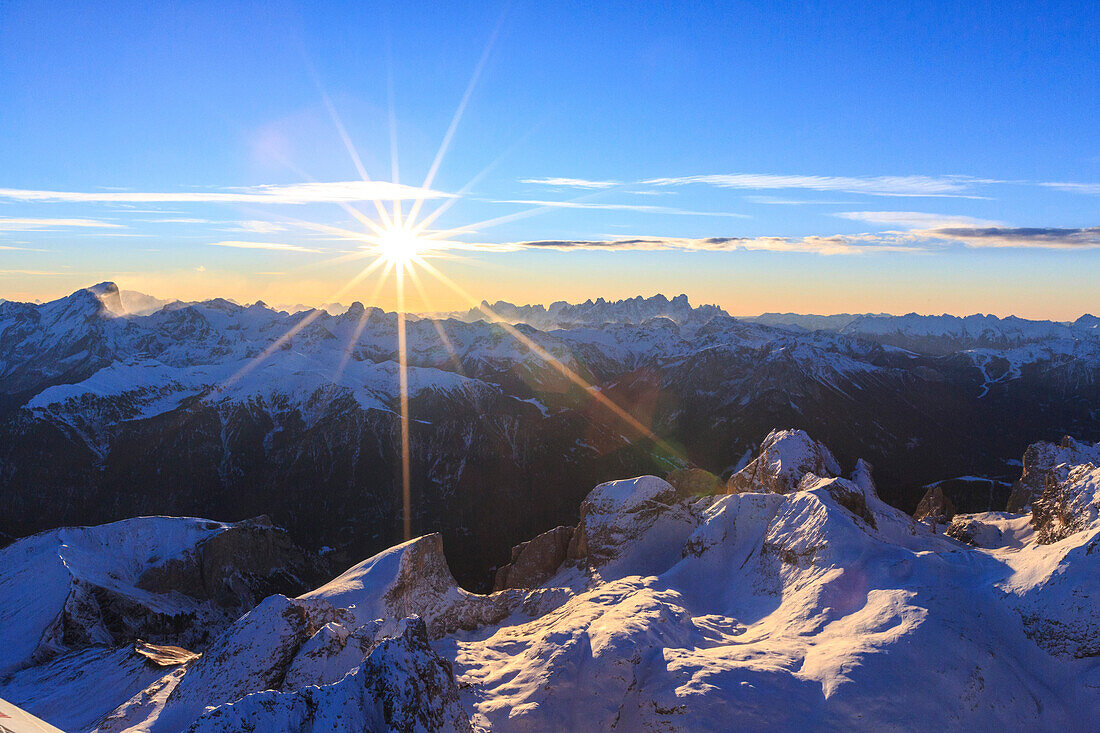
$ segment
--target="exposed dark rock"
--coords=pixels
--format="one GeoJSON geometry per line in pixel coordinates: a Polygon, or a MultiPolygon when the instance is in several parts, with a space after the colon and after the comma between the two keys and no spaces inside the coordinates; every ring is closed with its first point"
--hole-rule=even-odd
{"type": "Polygon", "coordinates": [[[918,505],[913,515],[917,521],[928,519],[938,524],[948,524],[957,512],[954,503],[944,490],[941,484],[936,484],[928,489],[918,505]]]}
{"type": "Polygon", "coordinates": [[[273,525],[269,517],[262,516],[233,525],[225,531],[217,534],[180,558],[174,558],[145,572],[137,582],[137,587],[157,593],[179,592],[197,600],[209,600],[221,607],[243,613],[264,598],[274,594],[297,595],[330,578],[333,574],[329,565],[315,554],[306,552],[292,542],[285,530],[273,525]]]}
{"type": "Polygon", "coordinates": [[[559,526],[513,548],[510,563],[498,569],[495,579],[493,591],[497,591],[509,588],[534,588],[542,584],[556,572],[567,557],[569,546],[575,531],[573,527],[559,526]]]}
{"type": "Polygon", "coordinates": [[[948,523],[957,514],[966,514],[996,511],[1005,511],[1010,487],[1005,481],[974,477],[967,477],[936,482],[928,487],[913,515],[918,520],[930,519],[938,523],[948,523]]]}
{"type": "Polygon", "coordinates": [[[597,486],[590,492],[580,508],[581,519],[569,543],[567,558],[597,567],[617,558],[624,540],[638,537],[656,522],[660,515],[670,510],[678,501],[677,492],[671,484],[655,476],[642,476],[637,478],[604,483],[597,486]]]}
{"type": "Polygon", "coordinates": [[[976,545],[976,531],[978,528],[970,518],[964,515],[954,517],[946,531],[947,535],[965,544],[976,545]]]}
{"type": "Polygon", "coordinates": [[[1092,462],[1070,467],[1061,466],[1065,471],[1065,478],[1060,478],[1058,469],[1046,472],[1046,485],[1042,493],[1032,503],[1032,526],[1035,530],[1037,540],[1041,545],[1054,543],[1088,527],[1100,513],[1100,470],[1092,462]]]}
{"type": "Polygon", "coordinates": [[[873,528],[877,527],[876,519],[868,507],[864,492],[852,482],[842,479],[838,479],[828,483],[826,487],[830,494],[843,507],[861,519],[873,528]]]}
{"type": "Polygon", "coordinates": [[[284,692],[270,690],[252,693],[231,704],[208,709],[187,729],[193,733],[226,733],[244,730],[263,730],[269,733],[319,733],[333,729],[407,732],[436,731],[448,733],[465,733],[473,729],[461,703],[451,664],[432,650],[424,621],[414,616],[401,621],[396,635],[380,640],[359,667],[335,683],[284,692]]]}
{"type": "Polygon", "coordinates": [[[381,598],[392,617],[416,616],[424,621],[432,639],[460,630],[472,630],[501,621],[522,604],[526,595],[516,589],[490,595],[482,595],[470,593],[459,587],[447,563],[443,550],[443,538],[437,533],[415,539],[403,546],[397,574],[381,598]]]}
{"type": "Polygon", "coordinates": [[[719,476],[704,469],[696,467],[677,469],[669,473],[666,479],[677,491],[678,496],[685,498],[707,496],[724,491],[724,483],[719,476]]]}
{"type": "Polygon", "coordinates": [[[1023,470],[1020,478],[1013,486],[1007,504],[1007,511],[1015,513],[1023,512],[1047,487],[1050,481],[1058,482],[1065,479],[1067,470],[1066,466],[1077,465],[1091,461],[1100,463],[1100,443],[1093,445],[1079,441],[1067,435],[1059,443],[1041,442],[1030,444],[1023,455],[1023,470]]]}
{"type": "MultiPolygon", "coordinates": [[[[264,598],[276,593],[298,594],[331,577],[324,561],[295,545],[284,531],[263,518],[229,525],[185,519],[139,518],[121,526],[62,529],[26,540],[27,551],[60,556],[65,575],[49,579],[66,593],[55,614],[42,631],[29,660],[0,658],[0,668],[17,667],[29,661],[40,663],[57,655],[95,645],[127,646],[142,640],[151,644],[203,649],[221,631],[264,598]],[[160,522],[192,523],[203,526],[201,537],[164,562],[141,553],[150,551],[125,532],[139,533],[160,522]],[[103,570],[80,562],[81,554],[99,543],[113,544],[122,553],[126,547],[139,559],[115,559],[120,565],[103,570]],[[148,568],[143,573],[130,575],[127,562],[148,568]]],[[[5,567],[8,572],[19,572],[19,564],[5,567]]],[[[183,531],[167,525],[165,531],[183,531]]]]}
{"type": "Polygon", "coordinates": [[[389,730],[411,733],[418,730],[439,731],[467,731],[472,730],[461,703],[450,662],[439,657],[430,647],[425,623],[416,616],[406,620],[399,636],[384,640],[378,645],[360,668],[364,686],[374,697],[389,730]]]}

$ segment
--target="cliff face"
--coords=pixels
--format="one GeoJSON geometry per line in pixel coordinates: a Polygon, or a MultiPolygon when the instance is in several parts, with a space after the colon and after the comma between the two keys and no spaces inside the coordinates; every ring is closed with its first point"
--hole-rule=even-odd
{"type": "Polygon", "coordinates": [[[146,517],[95,527],[63,528],[20,540],[0,551],[0,577],[4,578],[0,616],[5,652],[0,663],[0,675],[93,645],[126,646],[140,639],[192,648],[204,645],[231,622],[273,592],[298,592],[315,584],[329,573],[326,561],[292,544],[285,532],[263,518],[232,524],[185,518],[146,517]]]}
{"type": "Polygon", "coordinates": [[[1009,498],[1007,510],[1013,512],[1022,512],[1051,485],[1064,482],[1068,474],[1068,467],[1085,463],[1100,464],[1100,443],[1093,445],[1081,442],[1065,435],[1059,443],[1039,442],[1029,446],[1023,455],[1023,472],[1018,481],[1013,484],[1012,492],[1009,498]]]}

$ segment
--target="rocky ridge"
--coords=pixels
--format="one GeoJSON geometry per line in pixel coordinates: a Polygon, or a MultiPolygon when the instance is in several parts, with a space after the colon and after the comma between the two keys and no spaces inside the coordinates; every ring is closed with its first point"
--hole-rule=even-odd
{"type": "MultiPolygon", "coordinates": [[[[73,730],[320,731],[339,725],[400,730],[716,730],[775,727],[902,729],[917,721],[925,728],[1027,727],[1034,730],[1087,730],[1079,710],[1100,706],[1100,628],[1094,623],[1100,542],[1100,476],[1091,464],[1064,465],[1027,513],[956,514],[948,529],[913,519],[883,502],[865,460],[845,472],[830,451],[800,430],[772,431],[728,492],[701,496],[653,476],[602,483],[587,495],[576,528],[558,528],[516,549],[506,577],[526,578],[522,585],[479,596],[459,589],[447,566],[439,536],[425,536],[382,552],[301,597],[270,596],[210,641],[196,660],[156,672],[127,649],[90,648],[68,653],[0,680],[0,695],[53,722],[61,719],[56,696],[35,694],[89,684],[70,675],[75,664],[110,672],[119,692],[95,712],[87,709],[73,730]]],[[[21,561],[8,555],[0,569],[10,574],[21,561]]]]}
{"type": "MultiPolygon", "coordinates": [[[[1003,319],[936,323],[897,321],[906,333],[954,333],[951,353],[910,351],[889,344],[883,334],[781,328],[734,319],[716,309],[657,297],[551,306],[572,325],[516,326],[531,340],[651,429],[661,444],[635,430],[490,319],[409,322],[412,533],[443,535],[455,574],[466,588],[489,590],[513,546],[555,526],[575,525],[587,489],[612,477],[686,471],[671,482],[678,487],[692,474],[702,494],[738,473],[774,424],[794,425],[824,440],[836,459],[850,465],[860,456],[874,462],[883,500],[909,512],[931,484],[951,475],[1003,480],[1030,440],[1070,433],[1096,441],[1094,414],[1100,407],[1100,336],[1087,319],[1053,328],[1003,319]],[[479,510],[485,501],[499,508],[492,516],[479,510]]],[[[356,304],[336,314],[319,310],[289,313],[258,303],[246,306],[226,300],[157,304],[105,283],[46,304],[0,303],[0,489],[10,500],[0,518],[0,542],[63,524],[104,523],[133,516],[209,514],[233,520],[266,513],[299,544],[351,563],[402,540],[396,315],[356,304]]],[[[959,511],[1004,510],[1001,485],[973,484],[972,489],[942,487],[959,511]]]]}

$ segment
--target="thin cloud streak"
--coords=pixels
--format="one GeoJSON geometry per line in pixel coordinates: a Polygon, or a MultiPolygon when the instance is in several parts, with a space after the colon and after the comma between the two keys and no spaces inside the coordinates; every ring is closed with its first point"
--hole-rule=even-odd
{"type": "Polygon", "coordinates": [[[959,195],[967,192],[976,184],[998,182],[964,176],[890,176],[856,177],[801,175],[733,174],[719,174],[647,179],[640,183],[657,186],[678,186],[694,184],[705,184],[724,188],[747,189],[801,189],[823,191],[839,191],[872,195],[927,196],[959,195]]]}
{"type": "Polygon", "coordinates": [[[575,178],[561,177],[549,177],[545,178],[536,178],[520,179],[520,183],[561,187],[567,187],[587,189],[603,189],[623,185],[621,181],[605,180],[588,180],[575,178]]]}
{"type": "Polygon", "coordinates": [[[672,207],[649,205],[619,204],[599,203],[575,201],[525,200],[498,200],[493,203],[514,204],[543,207],[600,210],[610,210],[677,215],[752,218],[745,214],[726,212],[710,212],[686,210],[672,207]]]}
{"type": "Polygon", "coordinates": [[[859,202],[855,201],[819,200],[797,199],[787,199],[764,195],[748,195],[743,198],[751,203],[771,205],[793,205],[797,206],[810,205],[859,205],[859,202]]]}
{"type": "MultiPolygon", "coordinates": [[[[653,178],[630,182],[554,177],[520,179],[521,183],[560,187],[603,189],[627,185],[665,187],[701,184],[725,188],[753,190],[771,190],[794,189],[841,192],[879,196],[975,198],[988,198],[970,193],[975,186],[985,184],[1008,183],[1004,181],[960,175],[928,176],[921,175],[856,177],[844,176],[784,175],[736,173],[653,178]]],[[[791,201],[781,203],[826,203],[809,201],[791,201]]]]}
{"type": "Polygon", "coordinates": [[[321,253],[322,250],[283,243],[240,241],[223,241],[209,243],[209,246],[243,249],[249,249],[290,252],[303,253],[321,253]]]}
{"type": "Polygon", "coordinates": [[[699,238],[640,237],[598,240],[544,240],[513,242],[494,244],[469,244],[471,248],[493,251],[543,250],[572,251],[586,250],[605,251],[641,250],[646,251],[762,251],[808,253],[827,255],[870,253],[874,252],[923,251],[925,247],[917,243],[903,241],[899,238],[868,234],[853,235],[813,236],[799,238],[783,237],[721,237],[699,238]]]}
{"type": "Polygon", "coordinates": [[[0,218],[0,231],[37,231],[54,228],[127,228],[120,224],[98,220],[79,218],[0,218]]]}
{"type": "Polygon", "coordinates": [[[925,229],[959,227],[991,227],[1000,226],[999,222],[984,220],[962,215],[945,215],[932,213],[905,211],[850,211],[833,213],[835,217],[868,223],[907,227],[915,229],[925,229]]]}
{"type": "Polygon", "coordinates": [[[1039,184],[1042,186],[1056,189],[1068,192],[1090,195],[1100,195],[1100,184],[1093,183],[1055,182],[1045,182],[1039,184]]]}
{"type": "Polygon", "coordinates": [[[268,234],[286,231],[287,227],[279,223],[258,220],[238,221],[236,227],[229,231],[245,231],[260,234],[268,234]]]}
{"type": "MultiPolygon", "coordinates": [[[[1087,249],[1100,248],[1100,227],[1078,228],[1031,228],[942,226],[931,228],[843,235],[792,237],[771,236],[751,237],[672,238],[668,237],[638,237],[583,240],[541,240],[498,243],[450,243],[459,248],[499,252],[531,250],[578,251],[584,250],[601,251],[761,251],[831,255],[854,255],[884,253],[924,253],[938,251],[951,244],[961,244],[968,247],[1063,249],[1087,249]]],[[[917,212],[865,212],[876,213],[915,214],[917,212]]]]}
{"type": "Polygon", "coordinates": [[[266,185],[233,188],[216,191],[172,192],[77,192],[13,189],[0,189],[0,199],[43,202],[116,203],[122,202],[143,203],[234,203],[269,204],[297,204],[403,200],[421,198],[450,198],[451,194],[381,181],[342,181],[338,182],[313,182],[282,185],[266,185]]]}
{"type": "Polygon", "coordinates": [[[957,241],[974,248],[992,247],[997,248],[1031,248],[1071,250],[1100,248],[1100,227],[1072,228],[945,227],[927,230],[910,232],[911,236],[957,241]]]}

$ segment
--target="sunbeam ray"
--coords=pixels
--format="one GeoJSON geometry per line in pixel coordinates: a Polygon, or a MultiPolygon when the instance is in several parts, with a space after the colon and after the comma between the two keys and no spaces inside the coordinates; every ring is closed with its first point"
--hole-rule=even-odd
{"type": "Polygon", "coordinates": [[[397,263],[395,270],[397,296],[399,377],[400,415],[401,443],[403,523],[403,534],[405,542],[411,539],[411,490],[408,379],[406,322],[404,291],[404,263],[397,263]]]}
{"type": "MultiPolygon", "coordinates": [[[[389,126],[391,169],[392,183],[400,183],[397,137],[397,125],[395,105],[394,79],[391,42],[387,34],[386,54],[387,64],[387,92],[389,112],[389,126]]],[[[399,225],[402,218],[401,199],[395,199],[392,203],[394,211],[394,221],[399,225]]]]}
{"type": "MultiPolygon", "coordinates": [[[[356,169],[363,181],[367,182],[371,180],[354,145],[351,140],[328,94],[322,91],[322,97],[325,105],[343,143],[356,169]]],[[[374,199],[374,205],[384,226],[390,226],[390,219],[385,209],[377,199],[374,199]]]]}
{"type": "Polygon", "coordinates": [[[387,276],[392,268],[392,263],[388,262],[380,275],[379,280],[375,288],[367,298],[363,311],[351,336],[334,376],[333,381],[338,383],[350,359],[355,346],[365,327],[371,311],[375,307],[371,304],[377,297],[385,284],[387,276]]]}
{"type": "Polygon", "coordinates": [[[454,197],[448,199],[420,221],[415,223],[415,228],[418,232],[423,231],[458,201],[476,185],[502,161],[524,142],[539,126],[535,125],[514,142],[502,153],[495,158],[460,189],[455,193],[454,197]]]}
{"type": "MultiPolygon", "coordinates": [[[[231,376],[211,391],[216,394],[233,385],[270,356],[303,329],[317,319],[325,311],[315,308],[275,341],[231,376]]],[[[325,302],[333,302],[368,276],[371,272],[386,263],[383,258],[379,258],[366,267],[341,288],[327,298],[325,302]]]]}
{"type": "Polygon", "coordinates": [[[556,369],[564,376],[578,386],[599,403],[625,422],[641,435],[651,440],[663,450],[676,457],[681,457],[678,450],[660,438],[650,429],[567,366],[535,342],[476,299],[429,263],[422,261],[417,263],[467,301],[472,303],[493,322],[500,326],[514,338],[556,369]]]}
{"type": "MultiPolygon", "coordinates": [[[[449,125],[438,150],[421,187],[421,191],[427,191],[432,184],[478,81],[502,27],[506,14],[505,7],[493,30],[449,125]]],[[[415,221],[423,202],[424,198],[418,195],[411,208],[407,221],[411,222],[415,221]]]]}
{"type": "MultiPolygon", "coordinates": [[[[434,317],[429,317],[442,342],[449,353],[452,361],[459,373],[465,376],[465,372],[453,343],[443,327],[439,320],[434,317]]],[[[429,299],[426,290],[422,284],[414,268],[410,267],[408,271],[409,278],[413,283],[421,297],[428,311],[431,312],[435,310],[429,299]]]]}
{"type": "MultiPolygon", "coordinates": [[[[500,216],[445,230],[437,230],[434,234],[441,236],[451,236],[463,233],[473,233],[481,229],[526,218],[551,211],[561,211],[562,207],[558,205],[542,205],[500,216]]],[[[605,195],[615,188],[610,188],[568,199],[561,203],[568,203],[582,202],[605,195]]]]}

